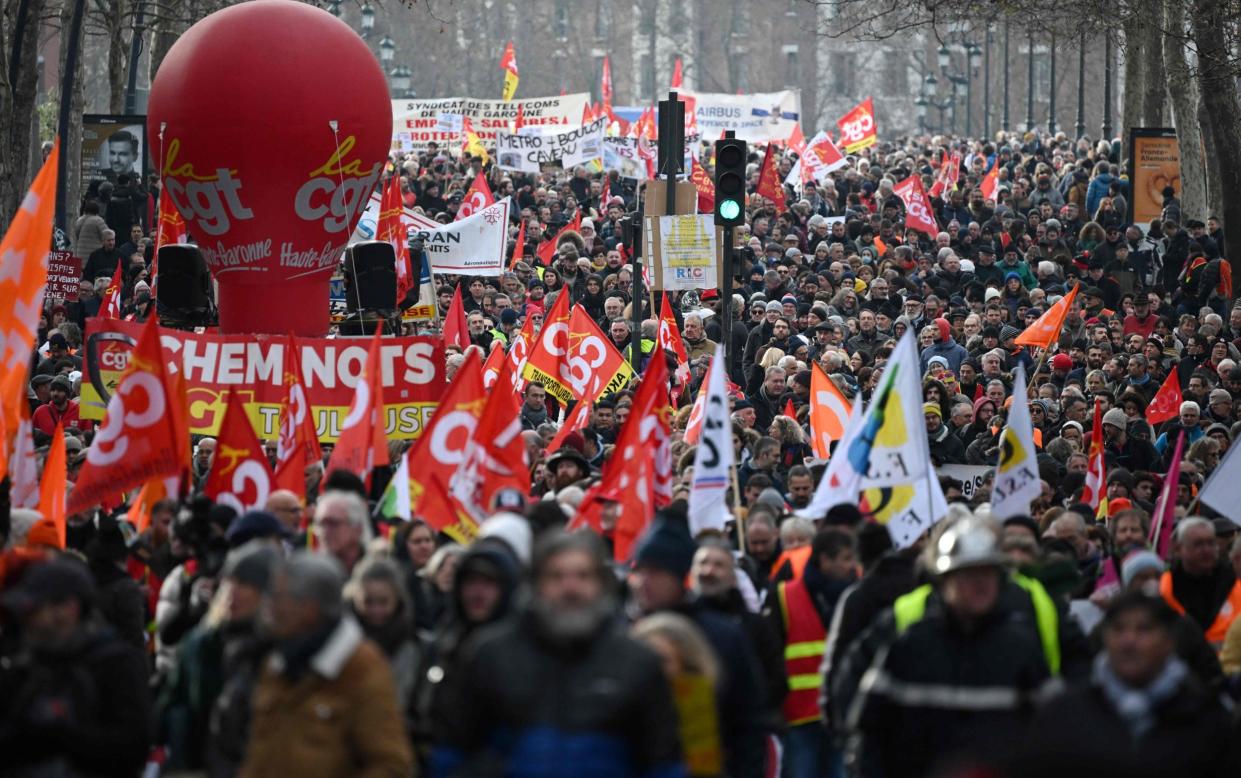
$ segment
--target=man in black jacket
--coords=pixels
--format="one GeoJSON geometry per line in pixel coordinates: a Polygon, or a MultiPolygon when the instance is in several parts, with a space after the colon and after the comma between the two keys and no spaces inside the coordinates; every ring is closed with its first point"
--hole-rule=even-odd
{"type": "Polygon", "coordinates": [[[91,618],[96,590],[85,567],[70,558],[36,563],[4,597],[4,608],[21,623],[19,651],[0,664],[0,746],[6,773],[61,775],[133,776],[141,772],[150,741],[146,662],[142,652],[119,638],[112,629],[91,618]]]}
{"type": "Polygon", "coordinates": [[[658,655],[616,629],[614,583],[600,539],[592,533],[553,533],[543,537],[534,557],[534,600],[521,616],[478,635],[477,642],[466,649],[460,680],[442,707],[443,738],[433,755],[433,774],[457,776],[512,774],[514,769],[527,776],[563,775],[676,774],[681,760],[676,709],[658,655]]]}

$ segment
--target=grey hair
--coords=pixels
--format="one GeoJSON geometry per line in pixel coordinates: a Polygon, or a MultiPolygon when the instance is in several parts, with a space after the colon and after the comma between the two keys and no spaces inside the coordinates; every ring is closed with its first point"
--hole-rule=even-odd
{"type": "Polygon", "coordinates": [[[781,522],[779,532],[781,542],[787,546],[791,542],[799,540],[812,541],[815,533],[814,524],[808,519],[797,517],[791,517],[781,522]]]}
{"type": "Polygon", "coordinates": [[[298,601],[315,603],[324,622],[340,617],[343,611],[342,589],[345,583],[345,575],[341,563],[332,556],[305,551],[299,551],[283,562],[277,569],[284,579],[288,595],[298,601]]]}
{"type": "Polygon", "coordinates": [[[350,522],[361,529],[362,538],[361,545],[365,546],[370,543],[373,535],[371,530],[366,503],[358,495],[351,492],[332,490],[321,496],[316,505],[315,516],[316,520],[330,506],[338,505],[343,507],[350,522]]]}
{"type": "Polygon", "coordinates": [[[1214,526],[1212,522],[1200,516],[1194,516],[1185,518],[1179,521],[1175,527],[1173,533],[1173,538],[1178,544],[1184,541],[1184,536],[1190,531],[1200,527],[1209,530],[1214,536],[1214,526]]]}

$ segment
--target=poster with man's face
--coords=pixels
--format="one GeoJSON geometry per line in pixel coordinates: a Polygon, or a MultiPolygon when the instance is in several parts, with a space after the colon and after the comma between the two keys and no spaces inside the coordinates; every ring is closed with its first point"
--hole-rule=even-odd
{"type": "Polygon", "coordinates": [[[147,170],[146,125],[144,116],[84,115],[83,120],[83,135],[81,157],[82,192],[97,189],[99,182],[106,180],[118,187],[120,176],[126,175],[132,184],[143,184],[147,170]]]}

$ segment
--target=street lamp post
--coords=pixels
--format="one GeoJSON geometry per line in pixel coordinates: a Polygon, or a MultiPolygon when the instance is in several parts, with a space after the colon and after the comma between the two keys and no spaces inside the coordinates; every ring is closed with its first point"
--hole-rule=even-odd
{"type": "Polygon", "coordinates": [[[1112,116],[1112,98],[1113,61],[1112,42],[1110,34],[1105,30],[1104,35],[1105,39],[1104,86],[1103,115],[1101,131],[1104,140],[1110,141],[1113,135],[1112,116]]]}
{"type": "Polygon", "coordinates": [[[1035,77],[1034,54],[1034,39],[1033,32],[1031,29],[1028,33],[1028,69],[1026,125],[1027,131],[1033,131],[1035,128],[1034,117],[1034,83],[1035,77]]]}
{"type": "Polygon", "coordinates": [[[379,54],[381,62],[386,65],[392,62],[395,56],[396,47],[394,41],[386,35],[381,41],[379,45],[379,54]]]}
{"type": "Polygon", "coordinates": [[[916,109],[920,132],[925,133],[927,130],[926,122],[927,118],[927,110],[929,102],[924,95],[920,95],[914,102],[916,109]]]}
{"type": "Polygon", "coordinates": [[[1080,140],[1085,134],[1085,60],[1085,29],[1084,26],[1079,35],[1079,47],[1077,89],[1077,111],[1075,123],[1075,137],[1080,140]]]}
{"type": "Polygon", "coordinates": [[[983,68],[984,78],[983,119],[983,135],[989,138],[991,133],[991,58],[990,53],[993,39],[991,27],[989,23],[986,30],[983,68]]]}
{"type": "Polygon", "coordinates": [[[392,87],[396,97],[399,99],[408,99],[412,75],[412,70],[403,64],[392,69],[390,74],[392,87]]]}
{"type": "Polygon", "coordinates": [[[1003,80],[1003,95],[1002,130],[1007,133],[1010,129],[1009,89],[1010,81],[1010,21],[1006,18],[1004,24],[1004,57],[1003,80]]]}
{"type": "Polygon", "coordinates": [[[972,85],[973,79],[977,74],[980,66],[981,54],[979,47],[972,42],[967,42],[966,47],[967,67],[966,78],[967,82],[966,105],[966,135],[972,138],[972,85]]]}
{"type": "Polygon", "coordinates": [[[367,38],[375,25],[376,17],[376,13],[373,7],[369,3],[365,3],[361,10],[361,29],[363,38],[367,38]]]}
{"type": "Polygon", "coordinates": [[[1048,133],[1054,135],[1057,130],[1056,111],[1057,86],[1056,77],[1056,39],[1054,31],[1050,37],[1050,44],[1049,75],[1050,79],[1049,88],[1049,106],[1048,133]]]}

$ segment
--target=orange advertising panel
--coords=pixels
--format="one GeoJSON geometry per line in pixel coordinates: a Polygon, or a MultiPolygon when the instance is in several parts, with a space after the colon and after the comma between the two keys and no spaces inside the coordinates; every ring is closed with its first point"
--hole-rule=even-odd
{"type": "Polygon", "coordinates": [[[1169,185],[1173,188],[1178,198],[1181,193],[1179,150],[1175,130],[1167,128],[1132,128],[1131,133],[1130,152],[1133,168],[1132,184],[1130,192],[1128,222],[1146,228],[1153,219],[1161,218],[1163,206],[1162,190],[1169,185]]]}

